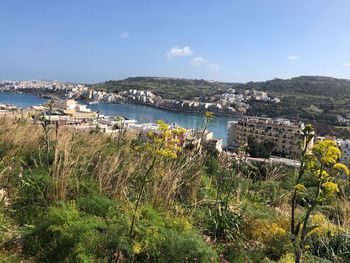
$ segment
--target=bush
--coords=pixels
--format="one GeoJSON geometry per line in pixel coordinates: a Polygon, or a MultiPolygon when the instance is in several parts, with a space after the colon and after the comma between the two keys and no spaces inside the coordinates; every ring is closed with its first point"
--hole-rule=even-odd
{"type": "Polygon", "coordinates": [[[49,190],[52,182],[52,178],[50,177],[46,168],[38,168],[31,171],[27,171],[23,173],[22,178],[18,177],[18,174],[14,174],[12,179],[15,181],[16,185],[17,197],[11,207],[13,211],[13,215],[17,222],[21,224],[29,224],[33,223],[33,220],[47,208],[49,204],[49,190]]]}
{"type": "Polygon", "coordinates": [[[250,198],[256,202],[259,202],[275,207],[280,205],[287,201],[289,197],[289,192],[281,187],[281,183],[277,181],[265,181],[263,182],[258,182],[252,185],[250,189],[250,198]]]}
{"type": "Polygon", "coordinates": [[[309,253],[320,258],[327,259],[332,262],[350,262],[350,234],[346,232],[339,232],[335,234],[331,234],[331,231],[326,234],[321,236],[313,235],[310,239],[310,248],[309,253]]]}
{"type": "Polygon", "coordinates": [[[42,221],[37,224],[33,229],[27,228],[24,234],[24,245],[23,249],[25,255],[33,257],[38,261],[43,262],[76,262],[82,259],[94,259],[88,250],[89,246],[87,245],[94,241],[99,233],[99,229],[105,228],[105,223],[101,220],[95,217],[83,214],[79,212],[74,203],[61,203],[56,206],[51,206],[46,214],[42,217],[42,221]]]}
{"type": "Polygon", "coordinates": [[[137,254],[137,259],[141,261],[149,260],[152,262],[183,262],[187,261],[191,262],[195,260],[199,262],[211,262],[212,259],[216,259],[216,254],[214,250],[210,248],[192,228],[192,226],[186,218],[180,217],[173,217],[169,215],[157,212],[157,211],[150,207],[143,207],[140,211],[139,220],[136,226],[136,232],[135,241],[133,249],[135,254],[137,254]]]}
{"type": "Polygon", "coordinates": [[[82,197],[77,200],[77,204],[80,210],[81,210],[89,214],[101,217],[106,217],[109,212],[115,203],[110,199],[106,197],[97,195],[87,195],[89,196],[82,197]]]}

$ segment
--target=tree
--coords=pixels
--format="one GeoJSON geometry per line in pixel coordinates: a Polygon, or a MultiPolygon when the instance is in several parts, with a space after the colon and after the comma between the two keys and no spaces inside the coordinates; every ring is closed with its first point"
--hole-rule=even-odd
{"type": "Polygon", "coordinates": [[[273,142],[267,141],[260,143],[257,141],[252,137],[248,137],[248,152],[251,157],[264,158],[269,158],[274,147],[274,146],[273,142]]]}
{"type": "Polygon", "coordinates": [[[304,143],[301,149],[301,162],[291,200],[291,232],[294,249],[295,258],[295,262],[300,262],[307,240],[313,234],[312,230],[316,229],[320,225],[315,224],[311,226],[310,221],[316,208],[323,205],[331,199],[335,198],[339,190],[337,183],[341,180],[340,173],[350,174],[348,168],[343,164],[338,162],[341,153],[335,142],[330,140],[326,140],[318,142],[309,151],[314,135],[313,127],[309,124],[303,129],[304,137],[304,143]],[[296,215],[297,206],[302,210],[302,215],[296,215]],[[303,206],[299,205],[301,202],[303,206]]]}

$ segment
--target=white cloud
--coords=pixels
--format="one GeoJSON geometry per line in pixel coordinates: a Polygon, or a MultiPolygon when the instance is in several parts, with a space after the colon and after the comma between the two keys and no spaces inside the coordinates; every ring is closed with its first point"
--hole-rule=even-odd
{"type": "Polygon", "coordinates": [[[294,55],[290,55],[289,54],[288,59],[293,61],[301,59],[299,58],[301,57],[294,55]]]}
{"type": "Polygon", "coordinates": [[[122,39],[126,39],[129,35],[127,31],[124,32],[123,31],[120,35],[121,40],[122,39]]]}
{"type": "Polygon", "coordinates": [[[195,57],[189,62],[193,65],[196,66],[200,66],[207,63],[207,60],[203,57],[195,57]]]}
{"type": "Polygon", "coordinates": [[[219,64],[209,64],[208,66],[211,70],[216,71],[220,71],[220,67],[219,64]]]}
{"type": "Polygon", "coordinates": [[[192,50],[187,46],[183,47],[185,48],[174,47],[170,49],[170,50],[166,52],[166,56],[169,60],[170,59],[177,57],[180,57],[189,56],[193,54],[192,50]]]}
{"type": "Polygon", "coordinates": [[[350,62],[348,63],[346,63],[345,66],[350,67],[350,62]]]}

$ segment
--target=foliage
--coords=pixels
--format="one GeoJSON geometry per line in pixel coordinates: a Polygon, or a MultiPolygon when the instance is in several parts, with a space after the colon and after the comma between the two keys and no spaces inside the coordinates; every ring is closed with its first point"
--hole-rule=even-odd
{"type": "MultiPolygon", "coordinates": [[[[339,152],[333,142],[326,141],[315,145],[310,153],[306,149],[299,174],[297,169],[246,161],[245,156],[240,154],[234,158],[226,154],[211,155],[204,151],[183,148],[184,131],[180,129],[171,130],[166,123],[159,121],[160,130],[127,139],[123,134],[114,137],[96,133],[90,134],[62,127],[56,131],[51,128],[47,135],[40,126],[10,119],[0,119],[0,143],[1,147],[0,176],[0,261],[11,262],[225,262],[290,262],[294,249],[290,231],[290,193],[295,194],[294,205],[295,226],[299,224],[299,233],[295,236],[304,254],[304,262],[348,261],[348,240],[350,203],[348,199],[349,185],[340,183],[348,172],[346,166],[338,162],[339,152]],[[47,147],[44,137],[50,141],[49,162],[45,162],[47,147]],[[300,240],[304,227],[306,231],[305,240],[300,240]],[[305,222],[308,210],[316,203],[309,216],[305,222]],[[338,195],[341,202],[336,203],[338,195]]],[[[313,138],[311,126],[304,130],[307,141],[313,138]]]]}
{"type": "Polygon", "coordinates": [[[214,82],[210,82],[203,80],[178,79],[172,78],[141,77],[140,77],[133,78],[128,78],[124,80],[120,80],[116,81],[114,80],[108,81],[91,86],[96,89],[109,91],[110,92],[114,92],[127,91],[131,89],[143,90],[147,90],[151,91],[157,95],[161,96],[168,99],[189,99],[194,97],[198,97],[200,93],[202,97],[203,96],[208,96],[213,95],[219,92],[223,93],[234,86],[234,84],[226,83],[214,82]]]}
{"type": "Polygon", "coordinates": [[[296,262],[300,262],[302,253],[305,248],[306,244],[308,238],[317,232],[325,221],[322,216],[313,214],[317,206],[321,206],[335,198],[339,190],[337,183],[340,179],[340,174],[343,173],[349,176],[349,170],[344,164],[338,163],[341,153],[335,142],[330,140],[319,141],[314,145],[309,153],[309,144],[313,138],[313,128],[307,125],[304,129],[305,145],[302,146],[301,164],[299,170],[292,199],[292,213],[291,218],[292,222],[291,229],[292,238],[295,249],[295,256],[296,262]],[[304,214],[297,219],[295,212],[298,199],[302,201],[305,208],[304,214]]]}
{"type": "Polygon", "coordinates": [[[274,147],[274,143],[269,141],[265,141],[260,143],[257,141],[252,137],[248,137],[248,152],[251,157],[264,158],[269,158],[272,152],[274,147]]]}

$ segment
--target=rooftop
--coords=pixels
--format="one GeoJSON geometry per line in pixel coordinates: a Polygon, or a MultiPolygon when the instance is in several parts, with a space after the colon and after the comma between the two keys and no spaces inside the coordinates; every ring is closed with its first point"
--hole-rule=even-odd
{"type": "Polygon", "coordinates": [[[286,119],[280,118],[272,118],[262,117],[248,116],[244,116],[246,117],[242,117],[238,122],[247,122],[261,124],[281,125],[288,126],[296,126],[298,127],[303,124],[299,121],[294,121],[286,119]]]}

